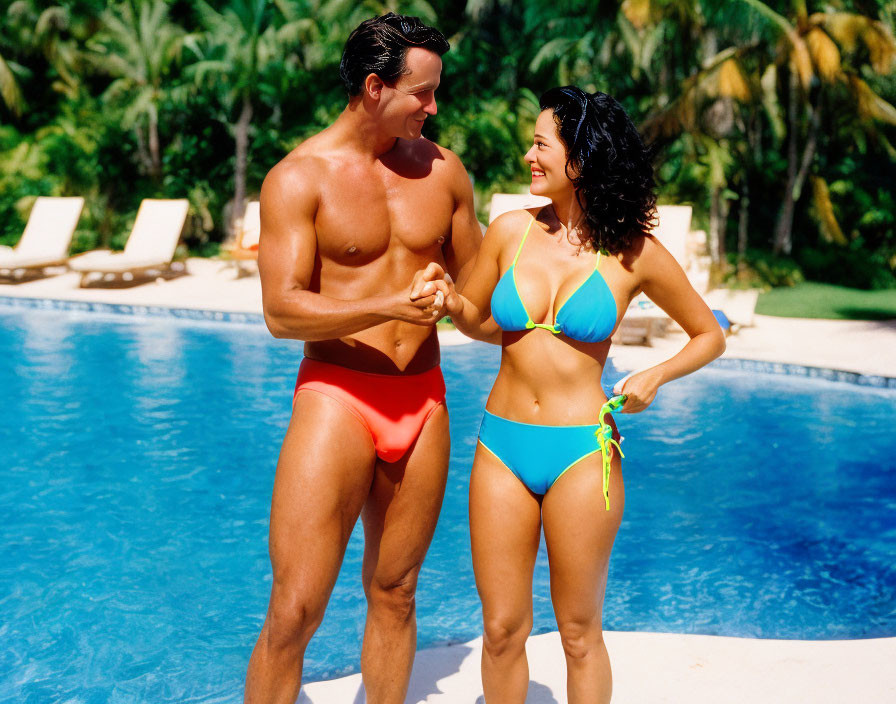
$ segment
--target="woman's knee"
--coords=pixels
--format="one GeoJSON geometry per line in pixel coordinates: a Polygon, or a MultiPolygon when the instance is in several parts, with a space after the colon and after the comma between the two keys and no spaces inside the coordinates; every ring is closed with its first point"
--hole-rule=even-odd
{"type": "Polygon", "coordinates": [[[490,656],[499,657],[524,650],[526,641],[532,629],[532,618],[529,614],[525,616],[503,615],[485,616],[483,620],[483,646],[490,656]]]}
{"type": "Polygon", "coordinates": [[[601,623],[596,619],[558,619],[558,628],[563,648],[567,657],[574,660],[583,659],[598,652],[604,647],[601,623]]]}

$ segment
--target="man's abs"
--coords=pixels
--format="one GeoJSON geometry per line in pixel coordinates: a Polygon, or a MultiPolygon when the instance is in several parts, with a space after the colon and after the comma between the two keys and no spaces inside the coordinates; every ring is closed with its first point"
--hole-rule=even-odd
{"type": "Polygon", "coordinates": [[[415,325],[398,321],[390,321],[347,337],[333,340],[305,342],[304,353],[306,358],[337,365],[363,372],[382,374],[416,374],[424,372],[438,365],[440,360],[439,344],[435,327],[415,325]]]}

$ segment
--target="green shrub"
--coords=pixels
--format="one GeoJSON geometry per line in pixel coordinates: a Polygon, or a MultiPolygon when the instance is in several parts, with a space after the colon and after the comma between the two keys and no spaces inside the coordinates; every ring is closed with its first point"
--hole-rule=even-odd
{"type": "Polygon", "coordinates": [[[804,247],[797,252],[797,258],[805,275],[808,280],[867,290],[880,290],[896,288],[896,278],[887,261],[885,254],[881,251],[869,251],[861,247],[860,243],[854,242],[848,247],[829,245],[812,248],[804,247]]]}
{"type": "Polygon", "coordinates": [[[739,272],[737,268],[737,255],[729,252],[728,257],[730,268],[727,278],[739,284],[747,284],[765,287],[789,287],[803,282],[805,278],[798,263],[792,258],[775,255],[769,252],[751,249],[747,250],[744,265],[739,272]]]}

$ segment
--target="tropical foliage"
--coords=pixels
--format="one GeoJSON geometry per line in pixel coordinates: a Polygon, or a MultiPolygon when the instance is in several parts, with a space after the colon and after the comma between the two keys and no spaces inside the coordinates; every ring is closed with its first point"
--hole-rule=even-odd
{"type": "Polygon", "coordinates": [[[698,225],[707,230],[710,253],[721,275],[789,282],[800,276],[853,286],[884,288],[896,285],[896,8],[885,0],[736,0],[720,3],[703,0],[557,0],[350,0],[59,0],[54,6],[37,0],[13,0],[0,19],[0,243],[14,244],[36,194],[84,194],[88,204],[76,240],[76,250],[117,243],[143,196],[188,197],[192,205],[186,241],[197,251],[213,251],[259,186],[267,170],[295,145],[330,122],[346,104],[337,69],[344,38],[363,18],[391,10],[418,15],[440,27],[452,43],[438,95],[440,113],[428,126],[428,136],[458,152],[472,176],[483,211],[493,191],[525,188],[526,172],[522,160],[538,110],[537,96],[551,85],[573,83],[618,97],[655,146],[662,200],[693,203],[698,225]]]}

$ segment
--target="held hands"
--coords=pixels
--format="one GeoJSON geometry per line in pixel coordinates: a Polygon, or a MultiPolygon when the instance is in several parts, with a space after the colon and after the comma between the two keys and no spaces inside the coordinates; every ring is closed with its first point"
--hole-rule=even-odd
{"type": "Polygon", "coordinates": [[[437,320],[445,315],[456,314],[463,310],[463,303],[460,297],[456,292],[453,280],[438,263],[430,262],[425,269],[416,273],[409,294],[410,300],[416,305],[432,299],[427,307],[431,309],[437,320]]]}
{"type": "Polygon", "coordinates": [[[627,397],[621,412],[626,413],[637,413],[646,409],[653,402],[659,387],[662,383],[662,372],[655,367],[639,372],[632,372],[616,383],[613,390],[615,394],[624,393],[627,397]]]}

